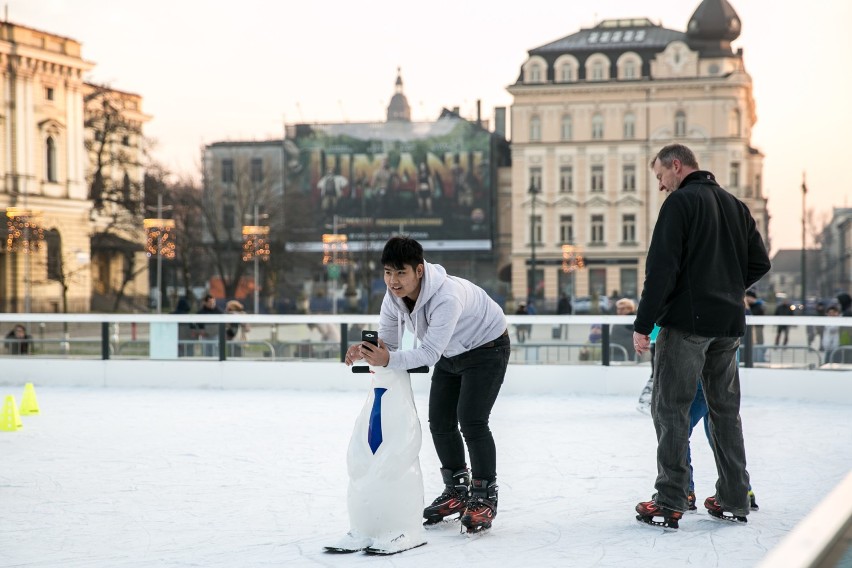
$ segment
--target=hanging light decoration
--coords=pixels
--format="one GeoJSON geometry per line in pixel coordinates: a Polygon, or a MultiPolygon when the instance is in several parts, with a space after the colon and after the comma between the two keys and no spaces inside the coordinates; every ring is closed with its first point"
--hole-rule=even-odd
{"type": "Polygon", "coordinates": [[[143,220],[143,225],[147,232],[146,245],[146,250],[149,257],[159,255],[167,259],[174,259],[175,255],[175,243],[172,231],[175,226],[174,220],[170,219],[152,218],[143,220]]]}
{"type": "Polygon", "coordinates": [[[574,246],[570,245],[562,245],[562,271],[565,273],[569,273],[584,268],[585,266],[584,258],[574,246]]]}
{"type": "Polygon", "coordinates": [[[12,207],[6,210],[7,233],[5,246],[8,252],[22,252],[26,254],[40,251],[44,240],[44,230],[36,221],[38,214],[32,211],[12,207]]]}
{"type": "Polygon", "coordinates": [[[255,259],[255,257],[265,262],[269,260],[270,252],[269,240],[268,236],[270,229],[268,226],[252,226],[244,225],[242,229],[243,244],[242,251],[242,260],[247,262],[255,259]]]}

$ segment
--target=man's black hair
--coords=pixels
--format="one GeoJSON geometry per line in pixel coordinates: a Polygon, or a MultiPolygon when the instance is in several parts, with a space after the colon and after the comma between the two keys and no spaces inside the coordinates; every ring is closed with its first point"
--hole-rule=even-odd
{"type": "Polygon", "coordinates": [[[399,270],[403,270],[407,264],[415,268],[419,265],[424,263],[423,253],[423,249],[419,242],[409,237],[403,236],[397,236],[389,239],[384,247],[381,259],[382,266],[389,266],[399,270]]]}

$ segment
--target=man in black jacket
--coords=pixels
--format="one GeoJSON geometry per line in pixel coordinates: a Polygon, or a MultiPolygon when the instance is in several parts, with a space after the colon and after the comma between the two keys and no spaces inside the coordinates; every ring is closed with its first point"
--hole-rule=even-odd
{"type": "Polygon", "coordinates": [[[689,468],[687,458],[690,407],[700,378],[707,399],[718,477],[715,495],[704,502],[711,516],[744,523],[749,510],[748,490],[749,484],[740,415],[740,387],[736,354],[745,329],[744,292],[770,270],[770,263],[763,241],[747,206],[719,186],[711,172],[700,171],[694,153],[684,145],[674,144],[662,148],[651,163],[661,190],[669,194],[661,208],[647,256],[644,286],[634,326],[634,345],[639,355],[649,349],[651,332],[656,321],[662,328],[656,342],[655,386],[653,390],[651,410],[658,440],[656,493],[651,500],[637,504],[638,521],[675,529],[688,505],[689,468]]]}

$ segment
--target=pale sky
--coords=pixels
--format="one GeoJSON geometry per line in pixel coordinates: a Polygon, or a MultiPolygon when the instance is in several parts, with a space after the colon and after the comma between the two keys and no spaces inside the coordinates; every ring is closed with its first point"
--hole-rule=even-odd
{"type": "MultiPolygon", "coordinates": [[[[608,18],[644,17],[681,32],[701,0],[597,0],[593,2],[541,0],[507,3],[479,0],[434,0],[414,3],[384,0],[350,1],[198,0],[9,0],[6,5],[12,22],[72,38],[83,43],[83,57],[97,64],[87,79],[144,96],[144,111],[153,116],[145,132],[158,143],[153,156],[175,173],[198,177],[201,146],[217,141],[281,138],[284,123],[304,122],[383,121],[399,65],[414,121],[433,121],[444,107],[460,106],[463,117],[474,118],[476,100],[481,99],[483,118],[491,118],[494,107],[513,104],[506,87],[515,82],[528,51],[608,18]]],[[[852,0],[817,0],[791,5],[772,0],[729,0],[741,18],[743,31],[735,46],[744,48],[746,69],[753,79],[758,119],[751,143],[764,154],[764,193],[769,197],[771,249],[801,248],[801,174],[807,173],[807,208],[828,219],[832,207],[852,207],[852,183],[844,167],[852,161],[852,147],[841,135],[852,134],[852,78],[849,71],[852,54],[852,0]]]]}

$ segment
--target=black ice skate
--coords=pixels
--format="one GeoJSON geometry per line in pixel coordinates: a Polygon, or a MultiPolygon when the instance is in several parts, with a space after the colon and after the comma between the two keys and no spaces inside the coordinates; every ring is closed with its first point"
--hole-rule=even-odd
{"type": "Polygon", "coordinates": [[[736,515],[732,512],[724,509],[719,504],[714,495],[706,499],[704,504],[710,515],[716,518],[732,522],[747,523],[747,519],[746,516],[736,515]]]}
{"type": "Polygon", "coordinates": [[[498,487],[495,481],[489,482],[483,479],[473,479],[471,487],[471,495],[461,519],[461,523],[468,533],[476,533],[491,527],[493,519],[497,515],[498,487]]]}
{"type": "Polygon", "coordinates": [[[638,514],[636,517],[637,521],[650,525],[670,529],[679,529],[679,521],[684,513],[665,508],[658,507],[652,499],[651,501],[641,502],[636,505],[635,509],[638,514]]]}
{"type": "Polygon", "coordinates": [[[466,468],[455,472],[442,468],[441,473],[445,486],[443,493],[433,501],[431,505],[425,508],[423,515],[425,520],[424,525],[430,525],[438,523],[447,517],[464,511],[469,495],[470,474],[466,468]]]}

